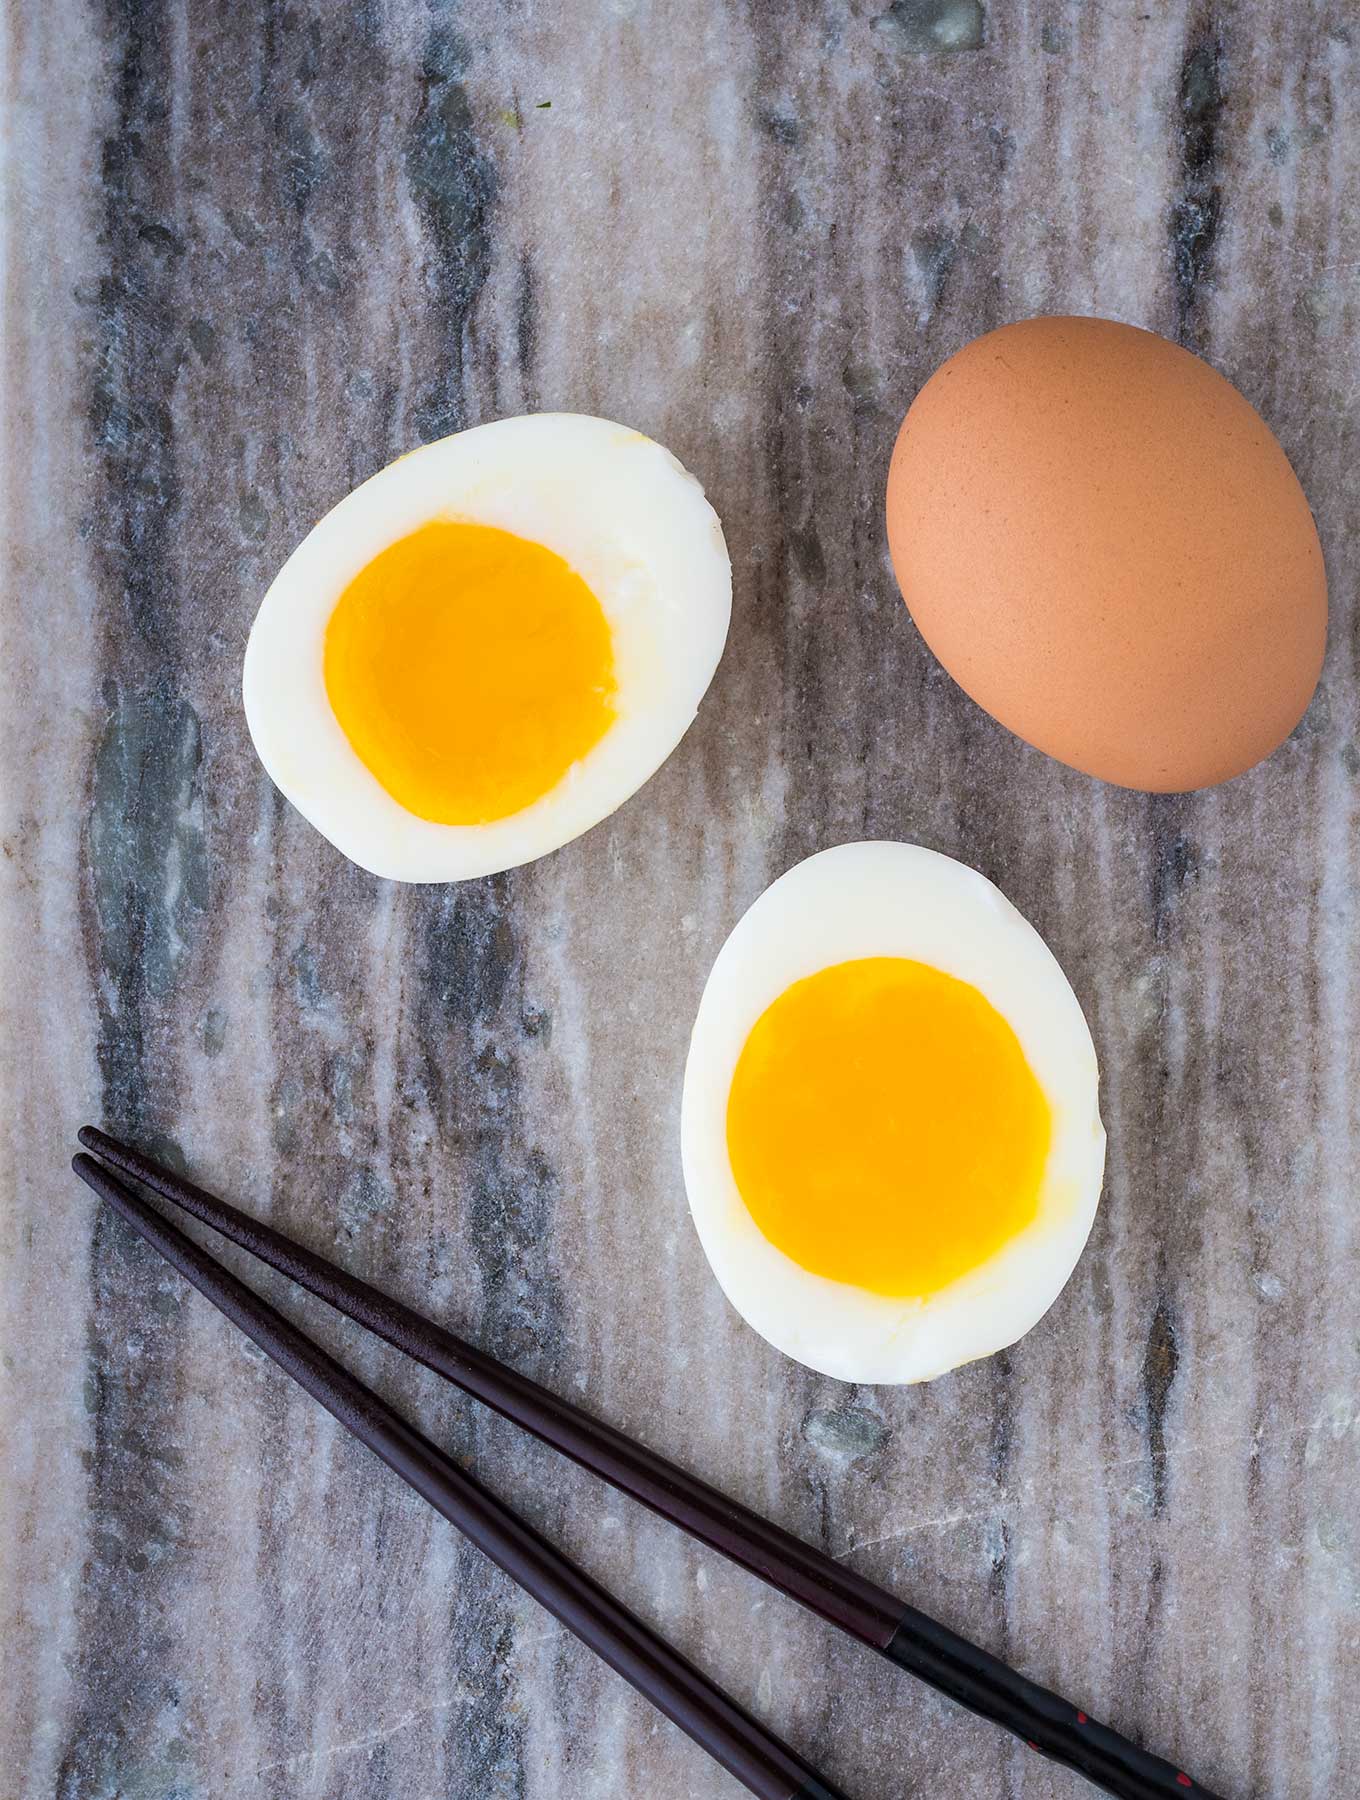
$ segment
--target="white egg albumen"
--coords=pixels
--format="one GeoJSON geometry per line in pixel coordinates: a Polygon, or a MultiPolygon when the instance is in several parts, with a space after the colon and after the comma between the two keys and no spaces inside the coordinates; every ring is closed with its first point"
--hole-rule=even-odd
{"type": "Polygon", "coordinates": [[[250,635],[242,679],[248,727],[264,767],[291,803],[352,861],[378,875],[413,883],[459,880],[505,870],[557,849],[612,813],[651,776],[677,745],[696,713],[723,651],[730,615],[730,565],[720,524],[699,483],[669,452],[636,431],[595,417],[559,413],[520,416],[469,429],[403,456],[352,492],[318,523],[285,564],[264,598],[250,635]],[[451,827],[420,819],[394,800],[356,755],[332,711],[323,677],[324,636],[333,609],[349,582],[388,545],[437,518],[496,526],[554,550],[581,576],[598,599],[612,632],[617,690],[615,723],[551,791],[518,813],[487,824],[451,827]]]}
{"type": "Polygon", "coordinates": [[[917,846],[872,840],[825,850],[786,872],[751,905],[720,951],[703,992],[686,1065],[681,1122],[683,1171],[694,1223],[713,1271],[736,1311],[775,1347],[821,1373],[856,1383],[919,1383],[1010,1345],[1032,1327],[1056,1299],[1080,1256],[1095,1215],[1102,1183],[1106,1139],[1098,1112],[1098,1069],[1093,1043],[1079,1003],[1059,965],[1036,931],[984,876],[948,857],[917,846]],[[924,1300],[887,1297],[806,1271],[764,1237],[742,1200],[727,1155],[726,1113],[734,1070],[750,1031],[765,1009],[794,982],[838,962],[879,955],[916,959],[974,985],[1009,1022],[1051,1107],[1053,1134],[1034,1223],[981,1265],[924,1300]]]}

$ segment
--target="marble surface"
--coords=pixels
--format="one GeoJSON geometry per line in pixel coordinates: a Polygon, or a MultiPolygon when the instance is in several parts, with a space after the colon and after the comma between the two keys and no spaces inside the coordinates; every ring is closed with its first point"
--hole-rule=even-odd
{"type": "MultiPolygon", "coordinates": [[[[90,1118],[172,1151],[244,1203],[580,1399],[1188,1765],[1229,1796],[1332,1797],[1360,1790],[1360,1294],[1356,1199],[1360,729],[1356,698],[1360,359],[1360,18],[1349,5],[938,0],[569,4],[15,4],[6,34],[3,830],[3,1360],[0,1366],[0,1794],[7,1800],[734,1795],[735,1785],[454,1537],[95,1206],[65,1170],[75,1127],[90,1118]],[[848,1389],[784,1362],[736,1320],[709,1277],[684,1209],[676,1121],[687,1026],[724,933],[767,880],[813,849],[867,834],[916,839],[982,867],[1044,932],[1079,990],[1103,1056],[1110,1180],[1091,1246],[1052,1315],[1013,1351],[918,1390],[848,1389]],[[559,406],[610,415],[656,435],[699,472],[726,525],[736,576],[731,644],[697,724],[659,776],[607,824],[533,868],[455,889],[395,888],[350,868],[275,794],[252,755],[237,696],[243,642],[263,587],[306,528],[356,481],[424,438],[509,412],[559,406]],[[1278,430],[1319,516],[1335,604],[1324,687],[1292,742],[1253,775],[1193,798],[1152,799],[1099,786],[1016,745],[933,666],[893,591],[879,493],[899,415],[933,366],[980,329],[1040,310],[1099,311],[1159,328],[1212,357],[1278,430]]],[[[1067,1800],[1080,1786],[273,1283],[268,1290],[860,1800],[931,1792],[1067,1800]]]]}

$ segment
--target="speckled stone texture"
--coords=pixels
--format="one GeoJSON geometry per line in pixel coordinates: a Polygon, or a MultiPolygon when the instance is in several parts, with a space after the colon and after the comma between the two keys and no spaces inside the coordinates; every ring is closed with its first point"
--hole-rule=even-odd
{"type": "MultiPolygon", "coordinates": [[[[1356,700],[1360,354],[1360,17],[1346,5],[826,0],[826,4],[279,4],[13,5],[7,33],[3,705],[3,1283],[0,1793],[7,1800],[723,1798],[734,1784],[468,1549],[107,1217],[65,1171],[76,1126],[100,1118],[650,1441],[1168,1754],[1229,1795],[1330,1799],[1360,1790],[1360,1274],[1356,1198],[1360,725],[1356,700]],[[1077,987],[1101,1049],[1111,1150],[1106,1198],[1089,1250],[1052,1314],[1015,1350],[919,1390],[847,1389],[781,1360],[725,1307],[687,1222],[676,1139],[687,1027],[716,947],[767,881],[813,849],[868,834],[914,839],[980,866],[1042,930],[1077,987]],[[528,870],[456,888],[396,888],[348,867],[274,792],[252,755],[237,695],[245,633],[270,575],[319,514],[395,454],[450,429],[533,407],[597,411],[657,436],[700,474],[726,525],[736,580],[731,643],[697,724],[662,772],[605,826],[528,870]],[[879,506],[898,419],[932,368],[980,330],[1040,310],[1098,311],[1158,328],[1210,356],[1276,428],[1317,511],[1335,598],[1325,684],[1295,738],[1263,768],[1214,793],[1158,800],[1101,787],[1016,744],[934,667],[893,590],[879,506]]],[[[260,1284],[860,1800],[935,1793],[1068,1800],[1080,1786],[265,1277],[260,1284]]]]}

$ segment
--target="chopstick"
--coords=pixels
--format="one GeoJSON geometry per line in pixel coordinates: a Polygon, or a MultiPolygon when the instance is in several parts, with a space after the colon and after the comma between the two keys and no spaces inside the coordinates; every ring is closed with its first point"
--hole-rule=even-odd
{"type": "Polygon", "coordinates": [[[1121,1800],[1166,1800],[1198,1793],[1205,1800],[1218,1798],[1175,1766],[1150,1753],[935,1620],[625,1435],[275,1230],[251,1218],[134,1149],[90,1126],[79,1132],[80,1143],[465,1391],[967,1708],[993,1721],[1121,1800]]]}
{"type": "Polygon", "coordinates": [[[804,1761],[578,1567],[392,1410],[384,1401],[89,1155],[76,1155],[71,1166],[83,1181],[304,1389],[463,1534],[761,1800],[845,1800],[804,1761]]]}

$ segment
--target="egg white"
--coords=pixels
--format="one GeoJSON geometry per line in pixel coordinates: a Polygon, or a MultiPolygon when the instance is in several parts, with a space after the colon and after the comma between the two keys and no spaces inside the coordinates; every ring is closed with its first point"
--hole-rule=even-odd
{"type": "Polygon", "coordinates": [[[1098,1068],[1091,1036],[1077,999],[1057,962],[1035,930],[985,877],[948,857],[899,842],[860,842],[829,849],[794,867],[770,886],[740,919],[713,965],[698,1011],[685,1072],[681,1125],[683,1170],[692,1216],[710,1265],[736,1311],[776,1348],[817,1371],[855,1383],[911,1383],[927,1380],[1014,1343],[1042,1317],[1067,1282],[1090,1232],[1102,1185],[1105,1137],[1098,1110],[1098,1068]],[[728,1098],[737,1061],[756,1019],[794,982],[838,962],[881,955],[915,959],[974,985],[1011,1025],[1052,1110],[1052,1138],[1034,1223],[979,1266],[923,1300],[887,1297],[804,1270],[763,1236],[742,1199],[729,1162],[726,1125],[728,1098]]]}
{"type": "Polygon", "coordinates": [[[627,427],[583,415],[539,413],[479,426],[418,449],[377,473],[327,514],[288,559],[263,600],[248,642],[243,675],[244,710],[256,750],[273,781],[300,812],[352,861],[380,876],[411,882],[448,882],[506,870],[557,849],[613,812],[649,778],[677,745],[696,712],[723,651],[730,615],[730,565],[719,521],[697,480],[659,445],[627,427]],[[615,720],[599,742],[539,801],[504,819],[478,825],[442,825],[416,817],[391,796],[354,752],[330,707],[322,659],[326,626],[344,588],[371,560],[392,543],[437,518],[495,526],[552,549],[578,573],[594,593],[611,628],[617,686],[615,720]]]}

